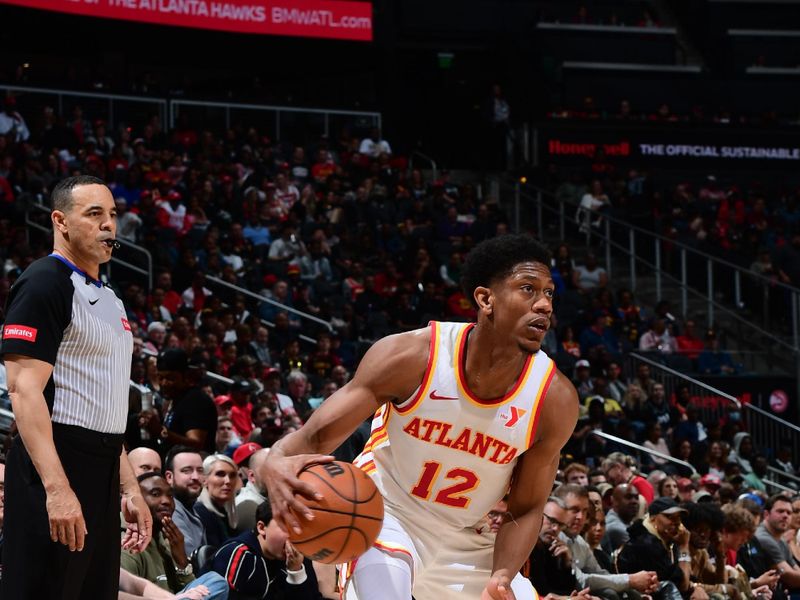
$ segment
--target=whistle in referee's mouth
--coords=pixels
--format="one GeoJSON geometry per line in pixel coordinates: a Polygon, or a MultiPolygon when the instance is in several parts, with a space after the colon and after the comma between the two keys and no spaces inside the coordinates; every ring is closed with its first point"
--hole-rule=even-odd
{"type": "Polygon", "coordinates": [[[111,248],[116,250],[121,248],[121,243],[115,239],[107,239],[102,241],[104,243],[111,248]]]}

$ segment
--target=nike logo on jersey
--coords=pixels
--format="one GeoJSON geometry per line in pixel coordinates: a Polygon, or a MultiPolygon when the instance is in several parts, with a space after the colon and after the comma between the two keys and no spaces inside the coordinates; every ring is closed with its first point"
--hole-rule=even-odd
{"type": "Polygon", "coordinates": [[[431,392],[429,396],[431,400],[457,400],[460,398],[456,397],[438,395],[435,390],[431,392]]]}
{"type": "Polygon", "coordinates": [[[508,417],[508,421],[503,425],[507,428],[513,428],[517,423],[527,412],[527,410],[512,406],[510,409],[511,414],[509,418],[507,414],[502,416],[508,417]]]}
{"type": "Polygon", "coordinates": [[[89,304],[91,305],[95,305],[99,300],[99,298],[98,298],[94,300],[95,301],[89,300],[89,304]]]}

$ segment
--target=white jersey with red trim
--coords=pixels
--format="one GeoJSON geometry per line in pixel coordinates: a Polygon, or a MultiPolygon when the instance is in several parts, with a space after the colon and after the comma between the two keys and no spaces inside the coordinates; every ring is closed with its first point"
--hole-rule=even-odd
{"type": "Polygon", "coordinates": [[[555,371],[554,362],[541,350],[528,358],[516,383],[505,396],[491,400],[478,399],[469,389],[464,371],[467,343],[474,324],[439,322],[431,322],[431,340],[427,367],[420,386],[412,396],[400,404],[387,403],[377,411],[372,423],[371,435],[364,450],[353,462],[370,474],[386,500],[387,510],[425,511],[437,518],[428,521],[431,526],[468,527],[482,520],[509,488],[512,472],[519,456],[532,445],[541,406],[555,371]]]}

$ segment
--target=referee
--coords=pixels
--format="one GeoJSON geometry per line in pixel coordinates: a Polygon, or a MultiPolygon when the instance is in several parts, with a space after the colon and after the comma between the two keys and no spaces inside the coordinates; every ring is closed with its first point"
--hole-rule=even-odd
{"type": "Polygon", "coordinates": [[[99,265],[110,260],[116,229],[116,210],[111,191],[96,177],[80,176],[65,179],[52,190],[53,253],[32,263],[15,283],[9,294],[0,350],[5,359],[8,387],[19,433],[8,455],[6,477],[2,593],[4,600],[51,599],[110,600],[117,597],[120,558],[119,523],[120,499],[128,530],[123,540],[125,547],[140,551],[146,547],[151,535],[151,518],[122,445],[127,415],[132,336],[122,301],[99,281],[99,265]]]}

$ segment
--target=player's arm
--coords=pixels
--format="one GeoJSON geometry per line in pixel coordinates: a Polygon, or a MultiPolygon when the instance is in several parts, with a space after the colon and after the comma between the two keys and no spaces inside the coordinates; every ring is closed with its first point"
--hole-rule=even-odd
{"type": "MultiPolygon", "coordinates": [[[[578,398],[574,387],[565,376],[557,372],[544,399],[535,443],[519,460],[512,482],[509,498],[509,511],[514,518],[502,526],[497,535],[494,549],[492,581],[510,591],[510,582],[528,558],[538,537],[543,515],[543,508],[550,493],[558,467],[561,449],[569,439],[577,421],[578,411],[578,398]]],[[[489,597],[503,598],[503,594],[494,596],[489,597]]]]}
{"type": "Polygon", "coordinates": [[[319,455],[334,450],[384,403],[408,398],[420,384],[427,364],[430,341],[430,329],[423,329],[384,338],[375,343],[364,356],[352,380],[328,398],[311,416],[304,426],[273,445],[261,471],[262,480],[266,482],[275,520],[282,527],[300,529],[294,514],[310,516],[296,493],[312,500],[315,496],[313,488],[297,479],[300,472],[307,464],[333,459],[319,455]]]}
{"type": "Polygon", "coordinates": [[[51,419],[43,393],[45,387],[52,374],[53,366],[47,362],[18,354],[6,354],[5,359],[9,393],[18,431],[46,492],[46,505],[49,518],[51,540],[68,546],[70,550],[82,551],[86,532],[85,522],[80,504],[68,480],[55,447],[51,419]]]}

